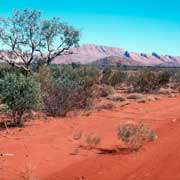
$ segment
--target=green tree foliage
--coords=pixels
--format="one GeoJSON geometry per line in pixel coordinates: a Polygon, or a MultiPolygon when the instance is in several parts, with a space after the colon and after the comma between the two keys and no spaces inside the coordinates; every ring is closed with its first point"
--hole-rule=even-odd
{"type": "Polygon", "coordinates": [[[25,111],[30,110],[37,107],[39,105],[40,99],[40,91],[39,84],[35,82],[32,78],[24,76],[25,75],[19,74],[14,74],[10,73],[12,74],[6,74],[4,78],[0,80],[0,92],[1,102],[7,105],[8,107],[12,112],[14,123],[17,125],[23,125],[23,115],[25,111]]]}
{"type": "Polygon", "coordinates": [[[39,64],[49,64],[58,56],[63,54],[64,56],[68,52],[69,48],[74,46],[78,46],[79,38],[79,31],[63,22],[58,18],[46,19],[42,19],[41,12],[36,10],[28,10],[26,9],[21,11],[19,10],[15,10],[11,17],[5,18],[0,18],[0,43],[3,48],[0,54],[0,59],[12,65],[25,70],[26,71],[30,71],[30,67],[33,61],[39,64]]]}

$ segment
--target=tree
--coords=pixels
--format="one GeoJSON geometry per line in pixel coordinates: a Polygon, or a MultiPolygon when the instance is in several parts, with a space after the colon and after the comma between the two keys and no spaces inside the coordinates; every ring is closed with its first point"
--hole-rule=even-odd
{"type": "Polygon", "coordinates": [[[1,101],[4,105],[5,103],[11,111],[15,125],[19,125],[19,126],[23,125],[23,115],[25,111],[30,110],[33,108],[37,107],[40,101],[40,89],[39,84],[35,82],[32,78],[28,77],[25,76],[20,73],[19,74],[15,74],[11,73],[12,74],[7,74],[4,78],[0,80],[0,93],[1,101]]]}
{"type": "Polygon", "coordinates": [[[22,11],[15,10],[12,17],[4,18],[5,17],[0,18],[0,44],[3,48],[0,53],[0,59],[8,63],[13,66],[24,69],[24,70],[29,73],[32,62],[40,62],[48,65],[58,56],[67,54],[69,49],[72,47],[77,47],[78,45],[80,33],[77,29],[62,22],[59,18],[45,19],[41,19],[41,12],[36,10],[28,10],[26,9],[22,11]]]}

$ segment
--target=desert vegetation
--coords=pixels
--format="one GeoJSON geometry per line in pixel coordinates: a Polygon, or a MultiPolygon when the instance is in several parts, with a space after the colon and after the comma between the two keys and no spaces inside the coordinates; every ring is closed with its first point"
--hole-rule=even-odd
{"type": "MultiPolygon", "coordinates": [[[[100,98],[104,98],[113,102],[123,102],[127,100],[135,100],[139,102],[147,102],[143,96],[147,94],[157,94],[158,92],[162,94],[166,91],[170,94],[169,89],[173,89],[173,92],[178,92],[179,82],[178,77],[178,69],[175,73],[167,69],[163,70],[138,70],[134,71],[130,70],[125,70],[113,67],[103,69],[97,66],[83,65],[74,66],[74,64],[66,65],[51,65],[49,66],[43,65],[36,69],[32,69],[31,74],[27,75],[23,70],[15,67],[9,66],[6,64],[1,64],[0,81],[0,97],[1,103],[8,109],[7,112],[11,112],[15,124],[22,124],[24,112],[31,111],[41,111],[50,116],[66,116],[68,112],[82,109],[86,110],[92,108],[95,101],[100,98]],[[121,92],[121,95],[116,93],[121,92]]],[[[106,104],[100,106],[102,109],[112,109],[114,105],[110,102],[106,104]]]]}
{"type": "Polygon", "coordinates": [[[20,74],[16,74],[10,73],[12,74],[6,74],[4,78],[0,80],[0,88],[1,86],[0,95],[1,103],[5,104],[8,108],[11,113],[13,120],[14,125],[18,125],[22,126],[23,124],[23,114],[28,110],[36,108],[40,102],[40,91],[39,84],[35,82],[32,78],[28,77],[23,76],[25,75],[20,74]]]}
{"type": "Polygon", "coordinates": [[[156,135],[151,129],[144,126],[143,123],[137,123],[139,124],[131,123],[125,123],[118,127],[117,132],[118,138],[125,143],[126,146],[131,149],[137,149],[141,147],[144,143],[150,141],[154,141],[156,139],[156,135]]]}
{"type": "MultiPolygon", "coordinates": [[[[50,116],[66,116],[71,111],[77,111],[81,109],[85,110],[93,107],[93,103],[99,99],[105,98],[110,101],[117,102],[127,101],[126,99],[137,99],[141,102],[145,102],[140,94],[126,94],[122,95],[122,93],[157,93],[162,88],[172,87],[176,90],[179,86],[179,70],[175,69],[147,68],[134,68],[122,66],[118,64],[114,66],[104,67],[96,65],[82,65],[78,63],[74,63],[65,65],[59,65],[51,64],[57,56],[61,55],[65,56],[70,53],[70,48],[78,46],[80,32],[76,29],[59,20],[59,18],[48,19],[43,19],[40,12],[36,10],[25,10],[22,11],[16,10],[11,18],[2,18],[0,21],[0,41],[5,49],[1,51],[0,56],[1,61],[6,63],[1,63],[0,68],[0,101],[4,110],[10,114],[15,125],[23,125],[23,116],[25,112],[36,111],[40,111],[50,116]],[[125,90],[119,95],[114,95],[120,90],[125,90]],[[59,44],[55,43],[59,39],[59,44]]],[[[98,109],[111,109],[115,106],[110,102],[99,106],[98,109]]]]}
{"type": "MultiPolygon", "coordinates": [[[[157,135],[154,130],[145,125],[144,121],[137,123],[139,121],[135,117],[141,118],[135,111],[138,111],[146,116],[146,112],[151,113],[145,105],[149,105],[151,101],[156,101],[162,98],[176,98],[180,92],[180,68],[157,67],[131,66],[131,64],[124,65],[116,61],[118,57],[114,58],[114,65],[108,65],[108,63],[88,63],[86,64],[68,61],[68,62],[56,64],[56,58],[60,57],[66,57],[74,54],[71,50],[76,49],[79,45],[81,31],[62,21],[57,17],[50,19],[44,19],[40,12],[36,10],[26,10],[15,10],[10,18],[0,18],[0,45],[5,48],[0,50],[0,130],[6,130],[8,134],[11,126],[20,133],[27,121],[41,118],[33,118],[33,114],[43,114],[43,119],[63,121],[58,128],[54,123],[50,132],[45,128],[44,132],[48,134],[48,143],[52,142],[57,143],[63,141],[67,141],[68,147],[74,149],[69,155],[79,155],[82,149],[89,151],[111,154],[115,153],[120,154],[138,150],[147,143],[157,139],[157,135]],[[79,122],[73,121],[72,114],[82,120],[82,124],[83,129],[76,132],[72,135],[72,131],[79,127],[79,122]],[[119,143],[110,147],[103,147],[106,138],[119,143]],[[56,138],[53,133],[54,129],[59,132],[62,130],[66,134],[65,138],[62,134],[56,138]],[[102,137],[96,134],[96,123],[106,132],[99,131],[102,137]],[[109,126],[120,124],[116,130],[116,135],[109,126]],[[123,110],[127,110],[123,115],[119,118],[120,114],[123,110]],[[133,109],[128,109],[130,104],[133,104],[133,109]],[[66,126],[62,123],[67,120],[69,120],[66,126]],[[115,140],[110,136],[115,134],[115,140]],[[107,112],[105,120],[103,114],[107,112]],[[97,122],[98,112],[100,117],[97,122]],[[114,114],[119,111],[118,116],[114,114]],[[94,112],[95,116],[90,115],[94,112]],[[105,130],[102,127],[106,125],[105,130]],[[114,113],[112,117],[110,113],[114,113]],[[134,120],[129,121],[130,118],[134,120]],[[79,146],[73,147],[78,144],[79,146]]],[[[33,179],[32,167],[28,167],[24,175],[24,179],[33,179]]],[[[51,148],[51,154],[62,151],[59,147],[55,144],[51,148]]],[[[131,52],[125,51],[123,55],[126,61],[131,59],[131,52]]],[[[33,128],[24,134],[30,139],[33,135],[33,128]]],[[[24,143],[22,147],[26,146],[21,136],[16,138],[24,143]]],[[[157,54],[153,52],[152,56],[161,59],[161,57],[157,54]]],[[[0,153],[0,156],[13,155],[10,153],[0,153]]],[[[44,134],[38,139],[46,141],[44,134]]],[[[145,58],[147,58],[147,54],[140,54],[145,58]]],[[[174,119],[170,122],[175,123],[178,119],[174,119]]],[[[62,150],[66,152],[62,155],[67,155],[67,149],[62,150]]],[[[24,157],[29,158],[25,151],[24,157]]],[[[56,158],[49,159],[45,159],[47,162],[56,158]]],[[[49,125],[50,121],[46,121],[49,129],[49,125]]],[[[38,146],[44,144],[39,142],[38,146]]],[[[156,109],[152,111],[156,114],[156,109]]],[[[163,116],[167,115],[164,112],[163,116]]],[[[175,116],[173,111],[173,118],[175,116]]]]}

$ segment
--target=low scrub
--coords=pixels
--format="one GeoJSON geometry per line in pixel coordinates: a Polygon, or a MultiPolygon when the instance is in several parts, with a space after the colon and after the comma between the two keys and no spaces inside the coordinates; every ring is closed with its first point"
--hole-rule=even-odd
{"type": "Polygon", "coordinates": [[[98,136],[94,134],[89,134],[91,135],[87,135],[86,140],[87,147],[90,149],[94,148],[98,145],[100,144],[101,140],[102,139],[98,136]]]}
{"type": "Polygon", "coordinates": [[[41,84],[41,88],[44,112],[48,115],[53,116],[66,116],[67,112],[75,110],[80,109],[90,108],[92,101],[92,94],[95,81],[96,77],[98,73],[93,67],[87,67],[72,68],[72,66],[68,65],[63,65],[61,66],[51,66],[50,68],[45,66],[45,67],[40,68],[38,72],[34,74],[34,79],[41,84]]]}
{"type": "Polygon", "coordinates": [[[140,99],[139,99],[135,102],[140,103],[145,103],[149,101],[147,98],[142,98],[140,99]]]}
{"type": "Polygon", "coordinates": [[[142,99],[144,96],[141,94],[129,94],[128,96],[127,94],[127,99],[131,99],[136,100],[142,99]]]}
{"type": "Polygon", "coordinates": [[[128,80],[128,84],[134,88],[132,89],[136,92],[152,93],[152,92],[156,91],[162,87],[164,87],[168,84],[170,79],[170,74],[169,76],[168,72],[160,72],[160,73],[149,71],[142,71],[144,72],[137,73],[133,75],[130,76],[128,80]]]}
{"type": "Polygon", "coordinates": [[[125,83],[127,79],[128,75],[127,77],[127,73],[119,70],[114,70],[114,72],[111,68],[107,68],[103,70],[101,79],[101,83],[104,84],[110,85],[114,87],[119,86],[123,83],[125,83]]]}
{"type": "Polygon", "coordinates": [[[102,86],[98,86],[96,90],[97,91],[96,95],[97,93],[97,97],[108,97],[110,95],[114,94],[115,92],[114,88],[111,86],[103,84],[102,86]]]}
{"type": "Polygon", "coordinates": [[[110,103],[106,103],[104,104],[103,104],[97,107],[98,110],[103,110],[101,109],[107,110],[111,110],[115,107],[114,104],[110,103]]]}
{"type": "Polygon", "coordinates": [[[126,100],[126,98],[121,96],[113,95],[111,95],[106,98],[113,101],[117,101],[121,102],[126,100]]]}
{"type": "Polygon", "coordinates": [[[146,128],[142,123],[137,124],[129,123],[125,123],[118,127],[117,131],[118,139],[123,140],[121,141],[125,143],[126,147],[127,146],[130,148],[140,148],[145,142],[150,141],[154,141],[156,139],[156,135],[150,128],[146,128]]]}
{"type": "Polygon", "coordinates": [[[127,78],[127,73],[120,71],[117,71],[113,72],[111,76],[109,78],[109,84],[114,87],[119,86],[123,83],[126,82],[127,78]]]}
{"type": "Polygon", "coordinates": [[[70,79],[62,76],[55,80],[50,83],[49,86],[43,94],[44,109],[47,114],[53,116],[66,116],[66,114],[70,111],[77,109],[83,108],[83,109],[88,107],[90,103],[91,94],[91,90],[90,89],[92,85],[88,80],[78,80],[80,81],[70,79]]]}
{"type": "Polygon", "coordinates": [[[160,88],[158,92],[159,94],[170,95],[172,92],[172,90],[168,88],[169,89],[161,88],[160,88]]]}
{"type": "Polygon", "coordinates": [[[101,82],[101,84],[105,84],[109,85],[109,80],[112,74],[112,69],[110,68],[105,68],[102,73],[101,82]]]}

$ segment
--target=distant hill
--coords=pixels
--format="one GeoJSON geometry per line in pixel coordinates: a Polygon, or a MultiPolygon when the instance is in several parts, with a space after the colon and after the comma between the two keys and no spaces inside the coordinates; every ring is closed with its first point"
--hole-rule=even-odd
{"type": "Polygon", "coordinates": [[[133,65],[154,66],[180,66],[180,57],[167,55],[160,55],[154,52],[151,54],[141,53],[129,52],[120,48],[116,48],[104,46],[100,46],[91,44],[85,44],[87,45],[83,45],[78,48],[73,48],[70,50],[74,53],[73,54],[62,56],[57,57],[55,61],[53,62],[56,64],[66,63],[66,64],[74,62],[83,64],[96,63],[100,65],[101,64],[117,64],[119,63],[127,65],[133,65]]]}
{"type": "Polygon", "coordinates": [[[105,46],[96,45],[92,44],[85,44],[87,45],[83,45],[78,48],[73,48],[69,51],[73,52],[69,55],[59,56],[52,62],[55,64],[69,64],[73,62],[83,64],[92,64],[90,63],[101,65],[113,65],[118,64],[136,66],[166,66],[171,67],[176,66],[180,66],[180,57],[176,56],[166,55],[160,55],[155,52],[151,54],[141,53],[130,52],[126,50],[120,49],[122,48],[117,48],[105,46]]]}
{"type": "Polygon", "coordinates": [[[132,59],[118,56],[107,56],[109,57],[105,57],[100,59],[93,62],[91,63],[94,64],[106,66],[109,65],[122,65],[137,66],[143,66],[143,63],[138,62],[132,59]]]}

